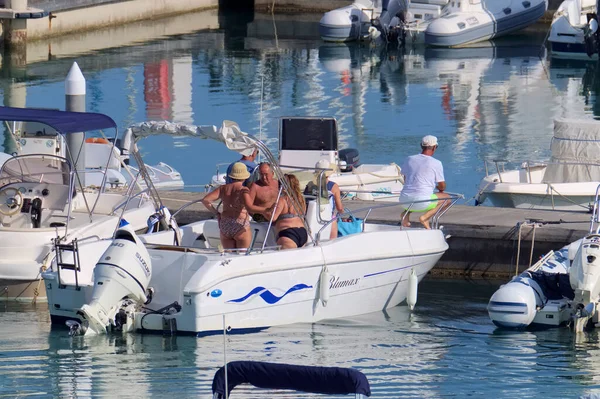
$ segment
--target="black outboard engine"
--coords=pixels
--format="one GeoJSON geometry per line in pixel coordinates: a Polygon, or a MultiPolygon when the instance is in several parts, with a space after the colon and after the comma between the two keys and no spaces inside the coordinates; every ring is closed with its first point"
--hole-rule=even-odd
{"type": "Polygon", "coordinates": [[[379,30],[388,43],[397,43],[402,46],[405,44],[406,31],[404,27],[406,23],[406,14],[408,10],[409,2],[408,0],[384,0],[382,4],[382,14],[371,23],[378,30],[379,30]]]}
{"type": "Polygon", "coordinates": [[[350,148],[340,150],[338,154],[340,162],[341,163],[342,161],[346,163],[346,165],[340,164],[340,172],[351,172],[360,165],[359,153],[357,149],[350,148]]]}
{"type": "Polygon", "coordinates": [[[600,41],[600,29],[598,29],[598,17],[596,13],[589,13],[586,15],[588,23],[584,29],[584,44],[585,50],[588,56],[591,57],[596,53],[599,53],[598,48],[600,41]]]}

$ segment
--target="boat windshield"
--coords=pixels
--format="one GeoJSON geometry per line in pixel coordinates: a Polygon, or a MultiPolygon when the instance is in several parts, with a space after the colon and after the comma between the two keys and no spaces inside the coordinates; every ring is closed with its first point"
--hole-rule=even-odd
{"type": "Polygon", "coordinates": [[[280,150],[305,151],[337,151],[338,147],[337,127],[335,119],[331,118],[303,118],[295,117],[287,118],[280,119],[280,150]]]}
{"type": "Polygon", "coordinates": [[[46,155],[26,155],[13,157],[6,161],[0,170],[0,187],[10,183],[21,182],[30,182],[54,184],[68,185],[70,181],[70,166],[67,160],[61,157],[46,155]]]}

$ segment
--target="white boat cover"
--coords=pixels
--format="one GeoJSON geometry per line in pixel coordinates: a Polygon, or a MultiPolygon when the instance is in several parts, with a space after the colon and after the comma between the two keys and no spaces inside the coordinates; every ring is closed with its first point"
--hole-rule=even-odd
{"type": "Polygon", "coordinates": [[[551,144],[551,159],[546,169],[542,182],[547,183],[566,183],[600,181],[600,121],[575,119],[561,119],[554,120],[554,134],[551,144]]]}
{"type": "Polygon", "coordinates": [[[135,141],[141,138],[156,135],[164,135],[196,137],[215,140],[223,143],[230,149],[244,155],[251,155],[256,147],[256,141],[253,137],[242,131],[236,122],[225,120],[219,130],[213,125],[201,125],[199,126],[181,123],[175,123],[167,121],[148,121],[132,125],[127,130],[131,131],[135,141]]]}

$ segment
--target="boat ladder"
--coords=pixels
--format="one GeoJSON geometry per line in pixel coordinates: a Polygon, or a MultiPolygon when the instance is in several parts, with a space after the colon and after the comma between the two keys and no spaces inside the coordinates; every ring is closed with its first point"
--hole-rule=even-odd
{"type": "Polygon", "coordinates": [[[59,285],[59,289],[63,289],[66,288],[66,285],[62,284],[60,275],[62,270],[73,270],[75,274],[75,289],[79,291],[80,287],[78,283],[78,273],[80,270],[80,264],[77,239],[73,239],[72,243],[60,243],[60,240],[54,240],[54,246],[56,257],[56,262],[58,277],[59,285]],[[73,254],[72,259],[72,263],[65,262],[63,256],[64,252],[70,252],[73,254]]]}

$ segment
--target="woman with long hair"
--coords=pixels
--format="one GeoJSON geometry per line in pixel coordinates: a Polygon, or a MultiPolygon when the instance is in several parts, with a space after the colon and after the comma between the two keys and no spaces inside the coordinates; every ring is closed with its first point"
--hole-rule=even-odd
{"type": "Polygon", "coordinates": [[[220,186],[205,196],[202,200],[203,205],[210,211],[216,214],[219,224],[220,234],[220,238],[223,248],[232,249],[247,248],[250,246],[252,235],[250,228],[250,218],[244,203],[244,193],[248,191],[247,187],[243,186],[245,180],[249,178],[250,174],[245,164],[238,162],[233,165],[228,175],[232,182],[221,186],[220,186]],[[219,199],[222,200],[223,209],[220,213],[211,203],[219,199]]]}
{"type": "Polygon", "coordinates": [[[291,193],[283,192],[277,203],[274,206],[272,212],[275,223],[275,230],[278,244],[284,249],[297,248],[304,246],[308,239],[308,234],[304,222],[304,218],[306,210],[306,205],[298,178],[291,174],[285,174],[284,177],[292,191],[299,204],[296,204],[292,197],[291,193]]]}

